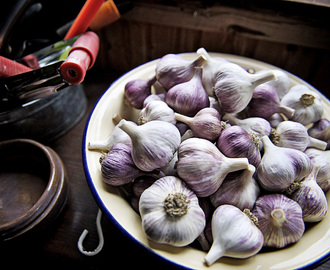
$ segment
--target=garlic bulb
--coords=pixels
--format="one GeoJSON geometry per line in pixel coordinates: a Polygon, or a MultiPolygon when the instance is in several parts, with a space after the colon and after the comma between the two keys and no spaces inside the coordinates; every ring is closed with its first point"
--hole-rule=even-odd
{"type": "Polygon", "coordinates": [[[155,120],[163,121],[168,122],[176,125],[176,121],[174,117],[174,112],[165,102],[161,101],[151,101],[141,110],[139,115],[138,122],[139,125],[145,124],[147,122],[155,120]]]}
{"type": "Polygon", "coordinates": [[[158,180],[143,192],[140,198],[139,205],[139,209],[142,220],[142,226],[148,238],[158,243],[162,243],[177,246],[185,246],[193,242],[202,232],[206,223],[204,212],[199,205],[197,196],[192,191],[186,187],[185,183],[178,178],[173,176],[166,176],[158,180]]]}
{"type": "Polygon", "coordinates": [[[288,75],[284,71],[277,69],[272,70],[272,71],[275,77],[275,79],[268,82],[265,84],[268,84],[274,87],[276,90],[280,99],[287,93],[289,92],[290,88],[290,79],[288,75]]]}
{"type": "Polygon", "coordinates": [[[189,188],[193,190],[198,197],[206,197],[214,193],[219,188],[227,174],[230,172],[248,168],[248,162],[247,158],[228,158],[222,154],[214,144],[207,140],[199,138],[190,138],[182,142],[178,150],[177,174],[185,181],[189,188]]]}
{"type": "Polygon", "coordinates": [[[154,171],[156,172],[147,173],[140,170],[135,164],[132,158],[131,153],[131,147],[125,144],[121,143],[115,143],[112,147],[108,153],[101,160],[101,175],[104,182],[110,185],[114,186],[118,186],[126,184],[131,182],[138,177],[144,175],[149,174],[150,176],[159,177],[163,176],[163,173],[154,171]]]}
{"type": "Polygon", "coordinates": [[[291,195],[291,199],[295,201],[300,205],[302,209],[303,219],[306,222],[316,222],[320,221],[324,218],[327,213],[328,207],[327,199],[321,187],[317,184],[316,179],[318,173],[320,169],[320,166],[315,165],[310,173],[305,177],[303,181],[301,181],[298,189],[291,195]]]}
{"type": "Polygon", "coordinates": [[[211,224],[212,228],[213,243],[210,250],[204,258],[207,265],[209,266],[222,257],[243,258],[248,258],[258,253],[263,246],[264,238],[261,232],[248,216],[235,206],[229,205],[220,205],[215,211],[213,215],[211,224]]]}
{"type": "Polygon", "coordinates": [[[203,63],[203,74],[202,79],[203,85],[205,89],[209,96],[214,96],[214,91],[213,91],[215,84],[215,77],[216,75],[219,71],[219,66],[224,63],[229,62],[225,59],[220,57],[214,58],[216,57],[211,57],[208,53],[204,48],[200,48],[197,50],[197,54],[204,56],[205,60],[207,61],[203,63]]]}
{"type": "Polygon", "coordinates": [[[224,129],[221,133],[217,141],[217,146],[220,151],[226,156],[232,158],[247,158],[250,164],[254,165],[255,167],[259,166],[261,160],[261,156],[258,144],[258,140],[253,134],[249,134],[246,130],[239,126],[231,126],[224,129]]]}
{"type": "Polygon", "coordinates": [[[264,246],[270,247],[283,248],[289,244],[297,242],[302,236],[305,229],[305,225],[302,216],[302,210],[298,203],[281,194],[272,194],[259,197],[252,212],[258,219],[258,227],[261,231],[264,237],[264,246]]]}
{"type": "Polygon", "coordinates": [[[311,159],[312,164],[317,165],[315,166],[320,166],[320,169],[317,175],[316,181],[325,193],[326,192],[330,189],[330,150],[328,150],[324,151],[312,148],[309,148],[305,150],[305,154],[311,159]]]}
{"type": "Polygon", "coordinates": [[[137,109],[142,109],[144,100],[151,94],[151,86],[155,83],[156,79],[156,77],[155,76],[148,80],[144,80],[138,79],[130,81],[125,85],[124,96],[126,101],[133,107],[137,109]]]}
{"type": "MultiPolygon", "coordinates": [[[[90,141],[88,144],[88,149],[91,150],[109,151],[113,145],[120,142],[126,144],[130,146],[131,144],[131,140],[129,136],[116,125],[110,134],[106,139],[98,141],[90,141]]],[[[135,126],[135,122],[130,122],[133,123],[135,126]]]]}
{"type": "Polygon", "coordinates": [[[143,108],[145,108],[148,103],[152,101],[164,101],[165,103],[165,98],[166,94],[164,93],[160,93],[162,94],[152,94],[150,95],[146,98],[145,99],[143,103],[143,108]]]}
{"type": "Polygon", "coordinates": [[[167,90],[173,87],[174,85],[189,81],[193,76],[195,72],[195,67],[199,67],[207,60],[203,56],[199,56],[193,60],[187,60],[178,55],[172,54],[167,54],[161,58],[158,62],[156,66],[156,77],[159,83],[167,90]]]}
{"type": "Polygon", "coordinates": [[[193,132],[196,137],[203,138],[210,140],[214,140],[218,138],[220,134],[222,129],[222,125],[218,111],[212,108],[204,108],[199,111],[194,117],[185,116],[181,114],[175,113],[175,119],[179,121],[183,122],[189,126],[193,132]]]}
{"type": "Polygon", "coordinates": [[[178,84],[169,89],[166,95],[166,103],[177,112],[189,116],[193,116],[200,110],[206,107],[209,107],[210,103],[207,93],[203,87],[201,79],[202,77],[202,68],[196,68],[193,77],[189,81],[178,84]]]}
{"type": "Polygon", "coordinates": [[[313,123],[321,119],[323,112],[323,106],[321,102],[321,97],[315,92],[311,90],[305,85],[297,85],[292,87],[288,93],[283,97],[281,101],[281,105],[289,107],[295,110],[295,112],[291,120],[298,122],[304,125],[309,125],[307,124],[313,123]]]}
{"type": "Polygon", "coordinates": [[[246,108],[251,99],[253,94],[253,90],[260,84],[275,78],[272,71],[264,71],[253,74],[248,73],[242,68],[238,65],[233,63],[226,63],[221,65],[220,70],[217,74],[216,78],[215,89],[215,94],[223,111],[227,113],[236,113],[240,112],[246,108]]]}
{"type": "Polygon", "coordinates": [[[256,181],[253,177],[255,171],[255,167],[253,165],[249,164],[247,169],[242,172],[235,172],[228,174],[221,185],[217,191],[210,196],[210,200],[214,207],[217,207],[224,204],[228,204],[233,205],[237,207],[241,210],[248,209],[252,210],[256,200],[260,194],[260,190],[258,185],[256,181]]]}
{"type": "Polygon", "coordinates": [[[263,136],[262,139],[264,147],[264,154],[261,160],[261,162],[257,170],[258,180],[261,186],[265,189],[269,191],[282,191],[289,187],[293,182],[299,182],[310,172],[312,165],[310,158],[305,154],[299,150],[275,146],[270,140],[267,136],[263,136]]]}
{"type": "Polygon", "coordinates": [[[265,119],[260,117],[251,117],[243,119],[240,119],[231,114],[225,114],[222,118],[223,121],[228,121],[232,125],[236,125],[240,126],[245,129],[248,133],[253,134],[255,134],[258,138],[259,150],[263,149],[263,145],[261,139],[261,137],[265,135],[269,136],[271,131],[271,126],[269,122],[265,119]]]}
{"type": "Polygon", "coordinates": [[[327,119],[323,118],[313,124],[313,126],[308,129],[308,131],[309,135],[317,139],[323,140],[324,141],[328,143],[327,149],[330,149],[330,121],[327,119]]]}
{"type": "Polygon", "coordinates": [[[262,117],[267,119],[276,113],[281,113],[285,115],[289,119],[294,115],[295,110],[289,107],[281,105],[280,100],[275,88],[269,84],[263,84],[258,86],[254,89],[252,98],[247,108],[247,112],[248,116],[253,117],[262,117]]]}
{"type": "Polygon", "coordinates": [[[309,147],[313,147],[321,150],[325,150],[327,146],[327,143],[309,136],[306,127],[300,123],[287,120],[282,122],[277,126],[276,130],[273,129],[270,136],[272,142],[276,145],[280,147],[285,147],[295,149],[302,151],[309,147]]]}
{"type": "Polygon", "coordinates": [[[140,126],[136,126],[123,119],[119,122],[118,126],[129,135],[132,141],[132,157],[137,167],[144,171],[152,171],[168,164],[179,147],[181,140],[180,132],[178,130],[174,125],[167,122],[157,120],[148,122],[140,126]]]}

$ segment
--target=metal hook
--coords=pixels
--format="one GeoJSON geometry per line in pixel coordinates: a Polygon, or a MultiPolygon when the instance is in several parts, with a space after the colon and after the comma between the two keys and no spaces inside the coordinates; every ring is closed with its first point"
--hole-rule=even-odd
{"type": "Polygon", "coordinates": [[[99,208],[96,220],[96,223],[97,231],[99,239],[99,243],[95,250],[91,251],[86,251],[83,246],[83,242],[88,233],[88,231],[86,228],[83,232],[79,238],[78,243],[78,248],[81,253],[87,256],[93,256],[98,254],[102,249],[104,244],[104,240],[101,223],[102,212],[99,208]]]}

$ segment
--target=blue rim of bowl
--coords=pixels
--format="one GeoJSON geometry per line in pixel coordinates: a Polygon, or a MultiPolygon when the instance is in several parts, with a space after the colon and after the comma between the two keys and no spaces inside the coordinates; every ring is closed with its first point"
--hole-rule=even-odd
{"type": "MultiPolygon", "coordinates": [[[[99,98],[96,102],[89,115],[85,126],[82,143],[82,153],[83,165],[86,178],[89,187],[96,202],[102,211],[106,216],[124,236],[134,243],[136,247],[146,250],[149,254],[155,258],[160,259],[169,264],[179,269],[192,270],[193,269],[174,262],[159,254],[133,237],[129,232],[122,227],[109,211],[103,203],[93,183],[93,181],[88,168],[86,153],[87,153],[86,144],[87,131],[89,126],[90,120],[98,104],[103,97],[111,88],[115,83],[124,77],[132,71],[139,68],[145,64],[143,64],[122,75],[110,84],[109,86],[99,98]]],[[[313,269],[318,266],[324,263],[330,259],[330,250],[328,253],[312,262],[308,264],[296,269],[299,270],[304,270],[313,269]]],[[[257,62],[264,63],[264,62],[254,59],[250,59],[257,62]]],[[[249,59],[251,58],[241,56],[242,58],[249,59]]],[[[273,65],[272,65],[275,68],[282,69],[273,65]]],[[[300,78],[293,74],[292,74],[295,77],[300,78]]],[[[289,74],[290,72],[285,71],[289,74]]]]}

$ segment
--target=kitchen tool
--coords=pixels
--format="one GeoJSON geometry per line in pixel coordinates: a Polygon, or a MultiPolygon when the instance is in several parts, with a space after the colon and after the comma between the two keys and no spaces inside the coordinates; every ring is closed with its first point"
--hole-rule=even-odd
{"type": "Polygon", "coordinates": [[[40,68],[27,72],[6,78],[0,79],[0,111],[8,111],[21,106],[26,106],[26,104],[57,92],[71,84],[77,84],[83,81],[87,69],[91,68],[97,56],[99,45],[99,38],[94,32],[87,32],[80,36],[56,43],[33,54],[32,57],[37,58],[40,68]],[[66,58],[64,69],[61,71],[61,67],[66,58]]]}
{"type": "MultiPolygon", "coordinates": [[[[152,254],[178,268],[183,269],[205,269],[209,270],[216,269],[242,269],[246,270],[253,269],[295,269],[303,267],[312,268],[330,255],[329,239],[330,233],[330,215],[326,216],[324,220],[308,227],[300,240],[295,244],[282,249],[265,249],[255,256],[248,259],[223,258],[209,267],[204,262],[205,252],[192,246],[182,247],[175,247],[163,244],[156,244],[148,239],[142,228],[141,219],[138,214],[134,211],[121,188],[105,185],[101,177],[99,159],[103,153],[88,150],[88,142],[102,140],[108,137],[114,127],[111,117],[116,113],[128,120],[137,121],[140,111],[124,104],[124,90],[127,82],[137,79],[147,80],[154,74],[156,65],[158,60],[154,60],[134,69],[114,82],[98,101],[90,116],[86,126],[83,142],[83,162],[87,181],[96,201],[103,212],[125,236],[152,254]]],[[[268,69],[278,69],[277,67],[252,59],[225,54],[211,53],[212,57],[221,57],[245,67],[256,71],[268,69]]],[[[322,98],[322,102],[324,106],[324,116],[330,120],[330,103],[328,99],[318,92],[322,98]]],[[[287,73],[290,79],[291,85],[303,84],[316,91],[313,87],[294,75],[287,73]]],[[[179,54],[187,60],[195,59],[198,55],[194,53],[179,54]]],[[[330,201],[330,192],[327,192],[327,200],[330,201]]]]}

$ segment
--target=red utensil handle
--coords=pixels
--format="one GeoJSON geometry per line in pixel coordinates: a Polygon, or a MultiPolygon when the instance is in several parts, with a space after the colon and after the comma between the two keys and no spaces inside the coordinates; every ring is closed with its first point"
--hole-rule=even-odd
{"type": "Polygon", "coordinates": [[[27,72],[32,71],[32,69],[24,65],[7,58],[0,56],[0,78],[3,78],[12,76],[27,72]]]}
{"type": "Polygon", "coordinates": [[[92,67],[94,63],[98,53],[99,45],[99,39],[96,33],[89,31],[84,34],[79,38],[76,41],[73,45],[71,49],[68,57],[65,61],[60,68],[60,72],[62,76],[65,80],[71,84],[78,84],[83,81],[86,74],[86,71],[92,67]]]}

